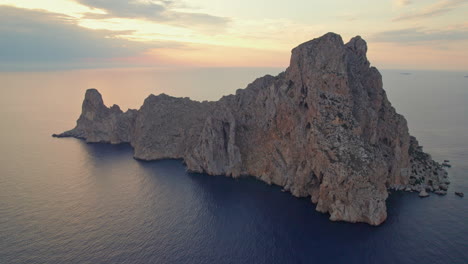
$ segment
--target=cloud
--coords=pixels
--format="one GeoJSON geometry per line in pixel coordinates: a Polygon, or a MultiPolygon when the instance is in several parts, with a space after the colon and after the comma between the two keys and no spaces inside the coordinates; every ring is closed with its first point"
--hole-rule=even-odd
{"type": "MultiPolygon", "coordinates": [[[[403,14],[393,19],[393,21],[401,21],[419,19],[429,18],[434,16],[443,14],[451,11],[456,8],[468,3],[468,0],[442,0],[415,12],[411,12],[403,14]]],[[[403,1],[397,1],[400,2],[405,2],[403,1]]]]}
{"type": "Polygon", "coordinates": [[[450,27],[445,29],[431,30],[421,27],[408,28],[404,29],[398,30],[385,31],[377,33],[373,35],[368,39],[371,41],[379,42],[398,43],[409,43],[428,42],[435,41],[439,42],[444,41],[450,42],[451,41],[468,40],[468,25],[458,25],[450,27]]]}
{"type": "Polygon", "coordinates": [[[47,65],[67,65],[85,63],[90,64],[101,63],[114,58],[136,56],[152,48],[167,46],[176,47],[177,43],[145,43],[126,40],[119,37],[119,35],[133,33],[129,31],[115,31],[86,29],[78,26],[75,18],[64,15],[38,10],[33,10],[4,6],[0,6],[0,68],[4,69],[13,68],[31,68],[34,64],[40,68],[47,65]]]}
{"type": "Polygon", "coordinates": [[[223,17],[215,16],[203,13],[175,11],[181,5],[173,1],[154,1],[146,0],[147,1],[138,0],[74,0],[91,8],[103,10],[107,13],[105,14],[89,14],[88,18],[98,19],[107,18],[129,18],[142,19],[154,22],[161,22],[182,27],[206,29],[216,29],[220,30],[224,29],[230,20],[230,19],[223,17]]]}
{"type": "Polygon", "coordinates": [[[407,6],[408,5],[412,3],[412,1],[408,0],[394,0],[395,5],[399,7],[407,6]]]}

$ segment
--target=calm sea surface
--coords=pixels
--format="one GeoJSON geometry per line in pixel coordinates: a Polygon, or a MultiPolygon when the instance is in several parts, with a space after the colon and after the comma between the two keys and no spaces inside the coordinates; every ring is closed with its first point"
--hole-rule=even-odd
{"type": "Polygon", "coordinates": [[[142,162],[132,159],[132,149],[127,145],[87,144],[80,140],[51,138],[51,134],[72,128],[80,112],[85,89],[92,87],[100,90],[107,105],[118,104],[123,108],[138,108],[148,94],[165,93],[176,96],[187,96],[197,100],[215,100],[245,86],[255,78],[267,73],[276,74],[280,69],[192,69],[174,70],[122,69],[32,73],[0,73],[0,263],[285,263],[468,263],[468,200],[454,195],[454,191],[464,191],[468,196],[468,79],[466,73],[413,71],[411,75],[403,75],[398,71],[383,71],[384,87],[393,105],[408,119],[410,131],[436,160],[450,159],[452,164],[449,175],[452,182],[447,196],[432,195],[422,200],[414,193],[393,193],[388,200],[388,220],[380,227],[329,221],[328,216],[317,212],[309,199],[299,199],[280,191],[280,187],[270,186],[249,178],[236,180],[230,178],[187,173],[179,160],[142,162]]]}

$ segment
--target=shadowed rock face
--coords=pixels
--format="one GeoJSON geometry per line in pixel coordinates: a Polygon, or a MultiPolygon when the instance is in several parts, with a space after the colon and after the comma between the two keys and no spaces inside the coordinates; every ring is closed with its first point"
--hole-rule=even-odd
{"type": "Polygon", "coordinates": [[[136,158],[147,160],[170,158],[183,158],[189,171],[236,177],[243,175],[251,175],[265,182],[282,186],[296,197],[310,197],[319,212],[328,212],[332,221],[364,222],[375,226],[381,224],[387,217],[385,201],[388,195],[387,188],[404,189],[404,188],[438,190],[447,186],[446,172],[424,152],[415,139],[409,135],[406,119],[394,111],[382,87],[382,78],[377,69],[371,66],[366,57],[367,47],[366,42],[358,36],[344,44],[340,36],[332,32],[321,37],[302,44],[292,50],[290,66],[282,73],[275,77],[267,75],[254,81],[246,89],[238,90],[235,95],[226,96],[215,102],[198,102],[185,98],[175,98],[163,94],[158,96],[150,95],[139,110],[129,110],[124,113],[115,105],[107,109],[97,89],[89,89],[86,93],[81,114],[74,129],[55,136],[62,137],[68,136],[82,138],[89,142],[130,143],[134,148],[136,158]]]}

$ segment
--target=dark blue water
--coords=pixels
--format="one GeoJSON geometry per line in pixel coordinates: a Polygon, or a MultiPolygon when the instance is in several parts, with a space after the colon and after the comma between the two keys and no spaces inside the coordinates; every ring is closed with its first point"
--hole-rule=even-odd
{"type": "MultiPolygon", "coordinates": [[[[143,162],[132,159],[132,147],[125,145],[87,144],[77,139],[55,139],[49,135],[71,127],[79,113],[84,89],[101,83],[105,101],[110,104],[115,102],[130,106],[143,100],[150,88],[121,87],[119,78],[140,80],[143,73],[122,75],[114,80],[98,79],[95,73],[70,72],[61,74],[45,73],[0,74],[0,79],[4,85],[0,91],[2,137],[0,143],[0,263],[468,263],[468,205],[465,198],[456,197],[453,191],[463,191],[468,195],[468,81],[461,73],[438,72],[416,72],[411,75],[402,75],[397,71],[384,71],[385,88],[394,106],[407,117],[411,131],[436,160],[450,159],[453,167],[449,172],[452,183],[447,196],[431,196],[422,200],[415,194],[395,192],[388,199],[388,219],[381,227],[328,221],[327,215],[316,212],[308,199],[297,199],[279,189],[250,178],[240,179],[187,173],[179,160],[143,162]],[[124,97],[126,88],[134,97],[124,97]],[[91,84],[82,88],[83,82],[91,84]]],[[[232,83],[221,91],[210,86],[212,99],[231,92],[241,84],[232,83]]],[[[251,76],[242,71],[231,70],[232,77],[248,82],[251,76]]],[[[189,96],[200,96],[204,91],[188,90],[189,96]]],[[[226,80],[222,78],[209,84],[218,87],[226,80]]],[[[203,79],[197,71],[197,80],[203,84],[203,79]]],[[[181,85],[170,91],[184,90],[181,85]]]]}

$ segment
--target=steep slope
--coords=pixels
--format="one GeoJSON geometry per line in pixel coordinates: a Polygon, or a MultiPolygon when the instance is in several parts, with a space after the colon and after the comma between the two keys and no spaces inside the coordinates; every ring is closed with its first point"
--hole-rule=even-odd
{"type": "Polygon", "coordinates": [[[165,95],[148,97],[141,108],[124,113],[116,106],[106,108],[98,91],[90,88],[86,93],[81,115],[74,129],[55,136],[61,137],[68,136],[83,138],[90,142],[130,143],[134,147],[136,158],[148,160],[167,158],[182,158],[190,171],[235,177],[250,175],[266,182],[282,186],[297,197],[310,197],[318,211],[330,213],[330,219],[352,222],[365,222],[375,226],[381,224],[387,217],[385,201],[388,187],[436,190],[446,189],[448,182],[446,172],[424,152],[415,139],[409,135],[406,119],[397,113],[388,100],[382,85],[382,77],[376,68],[372,67],[366,57],[367,45],[363,39],[356,37],[344,44],[340,36],[332,32],[321,37],[302,44],[293,49],[290,64],[286,71],[275,77],[267,76],[257,79],[246,88],[215,102],[197,102],[184,98],[176,98],[165,95]]]}

